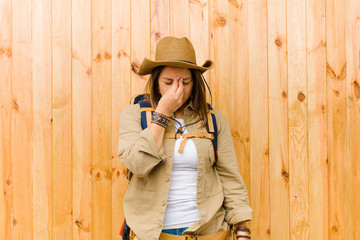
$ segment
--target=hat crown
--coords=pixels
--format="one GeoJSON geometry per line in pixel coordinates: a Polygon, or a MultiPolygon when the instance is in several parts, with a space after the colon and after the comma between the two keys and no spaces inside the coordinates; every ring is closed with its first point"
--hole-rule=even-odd
{"type": "Polygon", "coordinates": [[[176,61],[185,61],[190,62],[196,64],[196,56],[194,48],[188,38],[184,37],[180,38],[181,39],[174,37],[165,37],[159,41],[156,48],[156,52],[155,61],[171,61],[169,60],[176,61]]]}

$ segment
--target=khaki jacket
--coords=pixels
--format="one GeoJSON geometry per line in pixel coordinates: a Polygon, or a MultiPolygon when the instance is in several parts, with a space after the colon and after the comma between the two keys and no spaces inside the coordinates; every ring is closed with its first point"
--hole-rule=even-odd
{"type": "MultiPolygon", "coordinates": [[[[124,198],[124,212],[127,223],[140,240],[157,240],[161,232],[168,196],[172,170],[172,162],[175,143],[175,139],[165,139],[159,152],[150,129],[142,130],[139,104],[127,106],[123,111],[120,118],[119,135],[119,149],[118,153],[121,161],[133,174],[124,198]]],[[[226,230],[229,224],[235,224],[247,220],[251,220],[252,210],[249,205],[247,190],[241,177],[239,171],[229,125],[224,115],[214,108],[218,130],[218,160],[215,166],[214,150],[210,139],[202,138],[192,138],[197,149],[198,159],[197,198],[197,206],[201,219],[190,226],[183,234],[205,235],[226,230]]],[[[184,111],[184,118],[185,124],[192,123],[198,119],[192,109],[191,102],[184,111]]],[[[207,132],[205,128],[200,128],[201,122],[186,127],[189,133],[200,132],[207,132]]],[[[174,122],[169,122],[167,133],[175,133],[174,122]]]]}

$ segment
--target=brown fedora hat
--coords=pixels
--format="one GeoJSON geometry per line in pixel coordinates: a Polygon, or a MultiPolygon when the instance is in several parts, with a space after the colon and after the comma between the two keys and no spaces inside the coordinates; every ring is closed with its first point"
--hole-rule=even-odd
{"type": "Polygon", "coordinates": [[[170,37],[165,37],[159,41],[156,47],[156,52],[155,61],[145,58],[142,63],[138,72],[139,75],[145,75],[150,74],[152,70],[156,67],[161,66],[167,66],[187,68],[195,69],[199,69],[203,73],[214,66],[212,60],[208,60],[201,66],[196,65],[196,57],[194,48],[189,39],[185,37],[179,38],[168,36],[170,37]]]}

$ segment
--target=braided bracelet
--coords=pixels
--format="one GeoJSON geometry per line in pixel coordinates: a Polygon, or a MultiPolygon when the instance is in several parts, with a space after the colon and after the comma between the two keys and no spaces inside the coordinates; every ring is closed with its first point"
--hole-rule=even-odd
{"type": "Polygon", "coordinates": [[[152,119],[151,118],[151,123],[154,123],[165,128],[167,127],[169,119],[170,118],[165,115],[161,113],[157,112],[153,112],[152,119]]]}
{"type": "Polygon", "coordinates": [[[237,235],[236,238],[239,239],[240,238],[244,238],[251,239],[251,237],[247,235],[237,235]]]}

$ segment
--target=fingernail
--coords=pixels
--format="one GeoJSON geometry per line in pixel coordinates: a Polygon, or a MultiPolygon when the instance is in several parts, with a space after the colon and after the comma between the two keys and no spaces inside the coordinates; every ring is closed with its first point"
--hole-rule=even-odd
{"type": "Polygon", "coordinates": [[[179,78],[181,77],[177,76],[177,80],[181,79],[179,78]]]}

